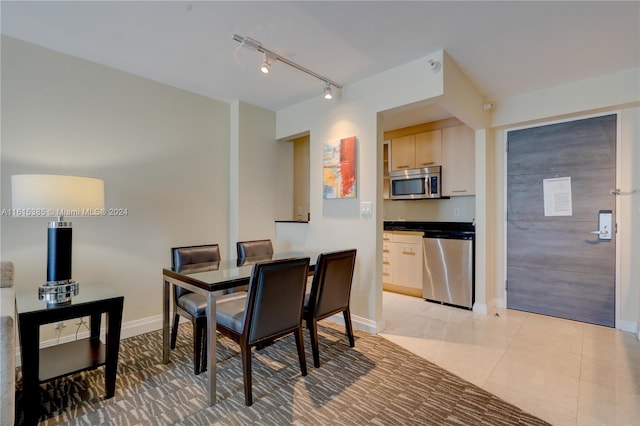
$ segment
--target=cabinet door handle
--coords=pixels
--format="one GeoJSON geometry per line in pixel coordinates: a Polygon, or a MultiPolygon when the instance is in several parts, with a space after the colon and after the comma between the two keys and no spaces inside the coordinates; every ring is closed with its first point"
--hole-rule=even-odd
{"type": "Polygon", "coordinates": [[[453,190],[450,192],[455,193],[465,193],[469,191],[465,190],[453,190]]]}
{"type": "Polygon", "coordinates": [[[398,169],[407,168],[409,168],[409,165],[401,165],[397,166],[398,169]]]}
{"type": "Polygon", "coordinates": [[[424,166],[427,166],[435,164],[435,162],[431,161],[432,162],[420,163],[420,164],[424,166]]]}
{"type": "Polygon", "coordinates": [[[413,251],[403,251],[402,254],[413,255],[415,255],[415,252],[413,251]]]}

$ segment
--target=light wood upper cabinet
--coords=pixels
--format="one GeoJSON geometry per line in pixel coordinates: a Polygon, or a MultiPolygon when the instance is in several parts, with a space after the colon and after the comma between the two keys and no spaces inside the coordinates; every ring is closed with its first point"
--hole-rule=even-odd
{"type": "Polygon", "coordinates": [[[463,125],[442,129],[442,196],[460,196],[475,195],[475,134],[474,130],[467,126],[463,125]]]}
{"type": "Polygon", "coordinates": [[[394,138],[391,143],[391,170],[393,171],[441,165],[441,156],[442,130],[432,131],[394,138]]]}
{"type": "Polygon", "coordinates": [[[383,199],[390,199],[390,188],[389,171],[390,167],[389,162],[390,155],[389,151],[390,147],[390,142],[385,141],[383,145],[383,199]]]}
{"type": "Polygon", "coordinates": [[[441,165],[441,155],[442,133],[441,129],[432,131],[421,133],[415,135],[415,167],[419,168],[424,167],[436,166],[441,165]]]}
{"type": "Polygon", "coordinates": [[[394,171],[415,168],[415,134],[401,137],[395,138],[391,141],[391,170],[394,171]]]}

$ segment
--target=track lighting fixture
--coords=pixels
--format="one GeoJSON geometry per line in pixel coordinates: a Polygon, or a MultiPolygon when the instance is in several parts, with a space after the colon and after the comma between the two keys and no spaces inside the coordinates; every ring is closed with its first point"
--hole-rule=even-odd
{"type": "Polygon", "coordinates": [[[343,86],[327,78],[289,60],[266,48],[259,42],[249,37],[234,34],[233,39],[241,44],[241,46],[253,51],[257,51],[264,54],[263,61],[260,70],[265,74],[269,73],[271,62],[279,61],[308,74],[324,82],[324,95],[325,99],[332,99],[333,97],[331,85],[341,90],[343,86]]]}
{"type": "Polygon", "coordinates": [[[329,100],[333,98],[332,90],[330,85],[328,82],[325,84],[324,91],[324,98],[329,100]]]}
{"type": "Polygon", "coordinates": [[[267,74],[271,71],[270,70],[271,62],[266,54],[264,54],[264,56],[262,64],[260,69],[262,73],[267,74]]]}

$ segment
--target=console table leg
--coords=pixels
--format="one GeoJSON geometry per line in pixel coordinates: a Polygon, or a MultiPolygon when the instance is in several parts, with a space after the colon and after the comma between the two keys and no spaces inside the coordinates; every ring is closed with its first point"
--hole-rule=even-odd
{"type": "Polygon", "coordinates": [[[39,361],[39,324],[26,321],[19,322],[19,330],[21,347],[22,367],[23,400],[24,425],[34,425],[38,423],[40,411],[39,361]]]}
{"type": "Polygon", "coordinates": [[[117,372],[118,357],[119,351],[123,304],[123,299],[120,299],[115,307],[107,311],[106,349],[105,372],[105,399],[113,397],[115,393],[117,372]]]}

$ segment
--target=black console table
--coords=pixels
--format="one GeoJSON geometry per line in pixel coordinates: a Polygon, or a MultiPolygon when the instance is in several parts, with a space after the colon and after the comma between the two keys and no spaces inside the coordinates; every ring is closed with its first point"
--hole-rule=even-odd
{"type": "Polygon", "coordinates": [[[124,297],[107,286],[95,284],[81,285],[78,296],[74,296],[70,304],[51,307],[47,307],[44,300],[38,300],[37,289],[16,292],[16,302],[22,361],[23,398],[25,410],[25,424],[37,424],[40,413],[40,383],[105,365],[105,398],[112,398],[115,392],[116,378],[122,316],[124,297]],[[78,318],[90,316],[90,337],[40,349],[40,325],[78,318]],[[101,316],[106,313],[106,333],[105,344],[100,341],[101,316]]]}

